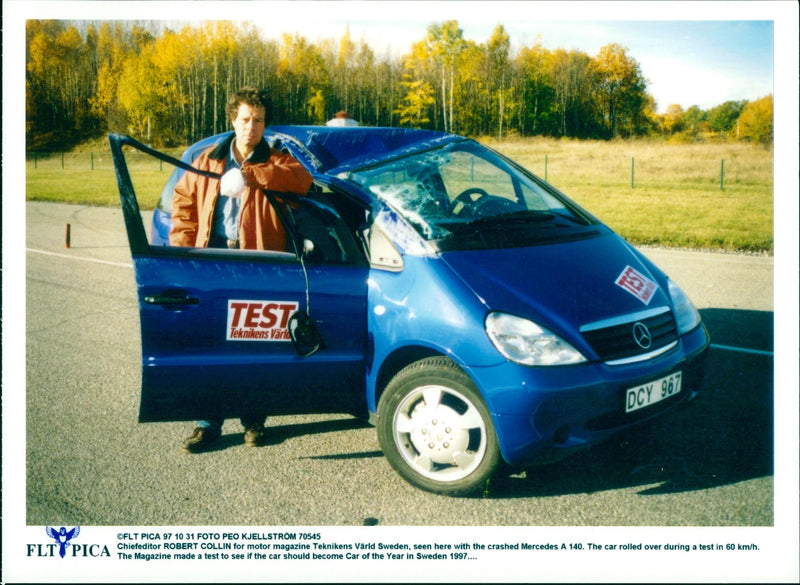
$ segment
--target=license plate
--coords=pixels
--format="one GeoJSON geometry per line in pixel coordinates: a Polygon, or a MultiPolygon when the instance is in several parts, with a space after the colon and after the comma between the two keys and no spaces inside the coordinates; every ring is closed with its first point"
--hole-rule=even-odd
{"type": "Polygon", "coordinates": [[[681,391],[681,383],[682,377],[681,372],[676,372],[667,376],[626,390],[626,395],[625,412],[628,413],[650,406],[669,398],[677,394],[681,391]]]}

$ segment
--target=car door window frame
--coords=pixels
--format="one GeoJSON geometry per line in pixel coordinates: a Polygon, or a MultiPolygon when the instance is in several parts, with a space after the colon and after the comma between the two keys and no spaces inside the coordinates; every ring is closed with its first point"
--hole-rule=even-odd
{"type": "MultiPolygon", "coordinates": [[[[236,262],[256,262],[301,263],[302,240],[295,246],[290,245],[287,251],[165,246],[152,244],[148,238],[122,147],[130,146],[184,170],[184,172],[209,173],[195,169],[186,163],[159,152],[127,136],[116,134],[108,134],[120,192],[125,223],[133,256],[146,255],[157,257],[177,257],[203,259],[223,259],[236,262]]],[[[336,209],[323,201],[318,201],[311,195],[308,206],[316,209],[315,216],[334,232],[339,240],[346,239],[342,246],[344,258],[340,265],[366,266],[368,262],[358,239],[336,209]],[[325,220],[321,218],[327,213],[331,216],[325,220]]],[[[279,209],[278,216],[286,229],[289,238],[302,237],[290,223],[284,210],[279,209]]],[[[299,195],[290,195],[284,199],[300,199],[299,195]]],[[[335,187],[326,185],[336,195],[335,187]]]]}

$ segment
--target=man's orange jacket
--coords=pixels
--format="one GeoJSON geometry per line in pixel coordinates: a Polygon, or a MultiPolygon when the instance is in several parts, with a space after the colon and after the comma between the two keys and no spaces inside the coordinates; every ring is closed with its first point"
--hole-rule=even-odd
{"type": "MultiPolygon", "coordinates": [[[[296,158],[271,148],[263,139],[251,156],[242,166],[248,186],[242,196],[240,218],[239,247],[247,249],[286,251],[287,247],[285,228],[261,189],[305,195],[312,184],[312,177],[296,158]]],[[[169,237],[171,246],[206,247],[210,239],[214,209],[219,196],[220,180],[186,171],[176,185],[172,205],[172,226],[169,237]]],[[[223,175],[233,136],[223,142],[204,151],[192,165],[199,169],[223,175]]]]}

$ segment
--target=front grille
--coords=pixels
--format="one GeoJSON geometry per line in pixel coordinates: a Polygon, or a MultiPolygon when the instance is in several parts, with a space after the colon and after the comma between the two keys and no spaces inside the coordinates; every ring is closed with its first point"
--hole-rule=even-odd
{"type": "MultiPolygon", "coordinates": [[[[636,360],[634,358],[655,355],[667,350],[677,341],[677,331],[674,319],[669,307],[662,307],[586,325],[580,328],[582,335],[603,362],[613,362],[621,360],[636,360]],[[636,342],[634,327],[638,324],[643,325],[649,335],[650,343],[645,347],[636,342]]],[[[644,331],[639,327],[640,334],[644,331]]]]}

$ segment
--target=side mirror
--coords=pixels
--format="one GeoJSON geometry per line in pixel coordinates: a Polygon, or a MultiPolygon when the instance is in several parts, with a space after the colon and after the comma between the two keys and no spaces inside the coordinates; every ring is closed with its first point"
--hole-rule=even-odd
{"type": "Polygon", "coordinates": [[[290,318],[288,324],[289,334],[295,349],[300,357],[309,357],[318,351],[324,344],[319,330],[314,322],[305,311],[296,311],[290,318]]]}

